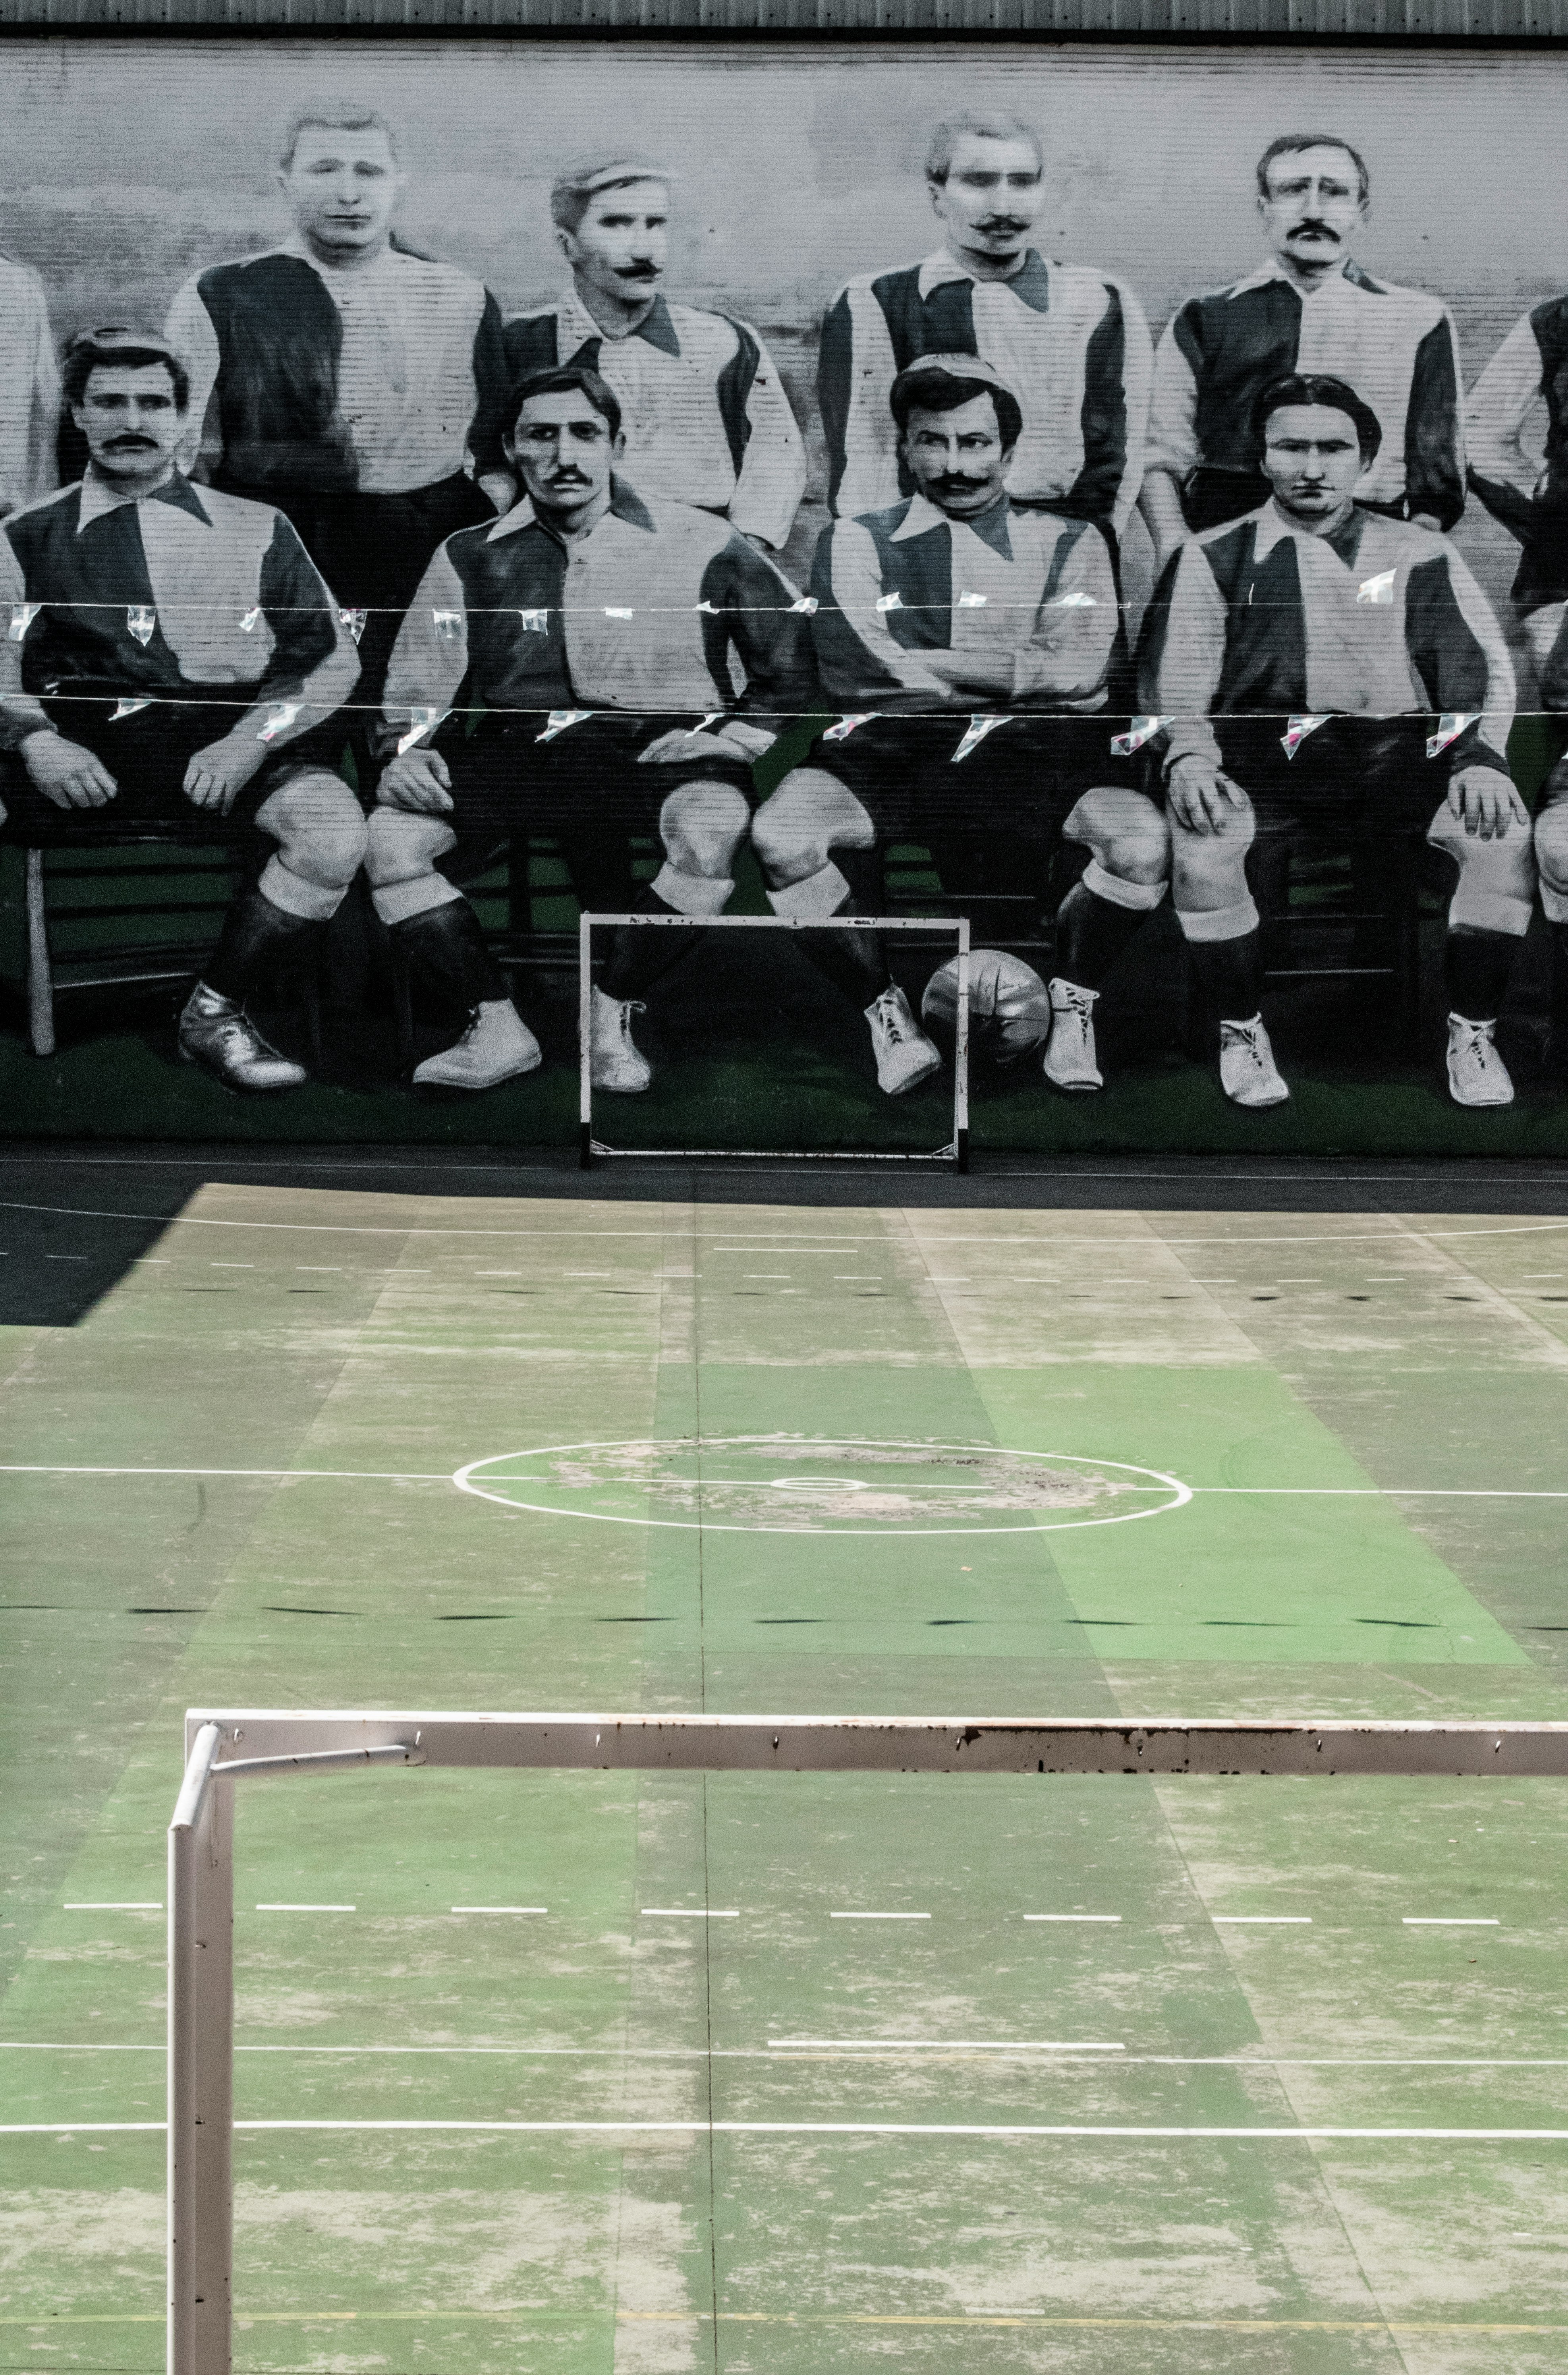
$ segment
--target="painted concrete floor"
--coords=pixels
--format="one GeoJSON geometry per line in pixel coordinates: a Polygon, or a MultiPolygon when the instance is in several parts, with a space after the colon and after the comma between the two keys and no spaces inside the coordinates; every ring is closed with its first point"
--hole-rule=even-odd
{"type": "MultiPolygon", "coordinates": [[[[0,2365],[148,2375],[161,2363],[162,1848],[188,1704],[937,1712],[1564,1716],[1568,1221],[1532,1211],[1093,1210],[686,1201],[207,1184],[171,1202],[88,1174],[6,1208],[2,1738],[6,1902],[0,1935],[0,2365]]],[[[1566,1787],[1545,1783],[458,1775],[408,1771],[289,1783],[246,1796],[239,1824],[240,2117],[237,2147],[241,2369],[642,2375],[1063,2370],[1063,2375],[1534,2375],[1568,2365],[1566,1787]]]]}

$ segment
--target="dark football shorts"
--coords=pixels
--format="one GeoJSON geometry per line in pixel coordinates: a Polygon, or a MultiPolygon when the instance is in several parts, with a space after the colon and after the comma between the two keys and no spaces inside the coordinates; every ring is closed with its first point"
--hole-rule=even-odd
{"type": "Polygon", "coordinates": [[[151,838],[204,846],[256,838],[255,814],[271,794],[312,762],[292,743],[266,760],[238,796],[228,816],[194,806],[183,789],[189,761],[230,732],[254,703],[207,700],[178,703],[159,702],[115,720],[115,697],[42,701],[51,721],[64,738],[93,752],[117,782],[116,797],[99,809],[59,808],[36,787],[18,752],[6,758],[0,791],[6,811],[6,838],[30,846],[78,845],[121,838],[151,838]]]}
{"type": "Polygon", "coordinates": [[[1308,833],[1373,842],[1422,836],[1447,794],[1448,766],[1426,757],[1426,741],[1436,727],[1435,717],[1412,715],[1391,718],[1335,717],[1304,738],[1291,759],[1282,746],[1286,722],[1281,718],[1214,718],[1226,773],[1245,789],[1253,804],[1259,843],[1308,833]]]}
{"type": "Polygon", "coordinates": [[[1084,792],[1095,786],[1131,787],[1134,778],[1126,760],[1112,755],[1111,738],[1126,725],[1121,718],[1009,715],[961,759],[955,757],[970,725],[970,714],[874,717],[839,742],[818,738],[803,763],[831,773],[863,806],[883,841],[996,833],[1043,843],[1055,842],[1069,811],[1084,792]]]}
{"type": "Polygon", "coordinates": [[[704,752],[679,762],[641,762],[640,753],[668,732],[695,729],[697,715],[595,714],[544,742],[538,738],[548,721],[536,713],[494,730],[481,723],[471,736],[454,716],[436,735],[433,745],[449,766],[454,809],[446,819],[458,836],[455,847],[436,861],[440,872],[459,884],[484,873],[514,836],[532,833],[623,841],[628,834],[655,834],[666,798],[687,783],[718,783],[732,786],[755,807],[750,762],[738,750],[732,759],[704,752]]]}

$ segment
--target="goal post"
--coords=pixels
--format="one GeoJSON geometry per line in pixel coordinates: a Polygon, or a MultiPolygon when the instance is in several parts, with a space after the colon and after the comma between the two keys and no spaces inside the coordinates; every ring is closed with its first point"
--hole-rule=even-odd
{"type": "Polygon", "coordinates": [[[579,969],[580,1168],[591,1169],[595,1157],[689,1155],[745,1157],[765,1153],[772,1159],[904,1162],[947,1161],[965,1174],[969,1166],[969,1064],[971,925],[968,916],[789,916],[752,915],[694,916],[643,912],[584,912],[579,922],[579,969]],[[951,1140],[940,1147],[927,1150],[882,1152],[869,1149],[622,1148],[600,1141],[594,1136],[591,1064],[592,935],[595,929],[621,927],[654,929],[773,931],[797,934],[834,930],[953,935],[956,946],[957,970],[951,1140]]]}
{"type": "Polygon", "coordinates": [[[185,1773],[168,1833],[168,2375],[230,2375],[231,2361],[233,2059],[233,1784],[389,1764],[484,1769],[598,1771],[1202,1776],[1352,1776],[1530,1778],[1568,1777],[1568,1722],[941,1718],[256,1710],[188,1711],[185,1773]]]}

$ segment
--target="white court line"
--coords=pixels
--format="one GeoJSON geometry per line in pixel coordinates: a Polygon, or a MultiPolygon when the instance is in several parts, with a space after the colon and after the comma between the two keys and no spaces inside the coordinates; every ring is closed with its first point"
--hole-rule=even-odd
{"type": "MultiPolygon", "coordinates": [[[[767,2121],[713,2120],[619,2120],[242,2119],[232,2121],[235,2133],[462,2133],[628,2134],[886,2135],[902,2137],[1277,2140],[1425,2140],[1460,2142],[1568,2142],[1568,2128],[1548,2128],[1150,2125],[767,2121]]],[[[51,2135],[165,2132],[165,2121],[65,2121],[0,2124],[0,2133],[51,2135]]]]}
{"type": "MultiPolygon", "coordinates": [[[[564,2058],[629,2061],[769,2059],[777,2045],[804,2045],[803,2040],[771,2040],[767,2048],[707,2048],[553,2047],[531,2045],[462,2045],[237,2044],[236,2054],[355,2056],[564,2058]]],[[[1126,2053],[1122,2066],[1255,2068],[1491,2069],[1568,2069],[1568,2057],[1265,2055],[1261,2054],[1186,2056],[1131,2053],[1122,2047],[1061,2046],[1057,2050],[1116,2050],[1126,2053]]],[[[0,2040],[0,2050],[167,2055],[166,2043],[122,2044],[0,2040]]],[[[903,2051],[907,2041],[895,2041],[875,2050],[889,2052],[903,2051]]],[[[840,2050],[824,2044],[823,2052],[840,2050]]]]}
{"type": "Polygon", "coordinates": [[[848,1920],[929,1920],[932,1917],[929,1912],[843,1911],[830,1912],[830,1919],[848,1920]]]}
{"type": "MultiPolygon", "coordinates": [[[[293,1234],[345,1234],[407,1238],[454,1236],[460,1238],[502,1237],[535,1242],[549,1237],[663,1238],[665,1231],[651,1228],[503,1229],[234,1220],[181,1213],[165,1215],[100,1208],[53,1207],[14,1199],[0,1199],[0,1209],[62,1217],[121,1220],[162,1229],[176,1225],[227,1229],[254,1229],[293,1234]]],[[[1395,1220],[1382,1229],[1337,1232],[1291,1232],[1237,1237],[1234,1232],[1194,1236],[1129,1237],[1114,1241],[1119,1252],[1218,1243],[1233,1252],[1275,1242],[1341,1244],[1373,1240],[1397,1246],[1417,1241],[1568,1231],[1568,1219],[1503,1223],[1457,1229],[1405,1229],[1395,1220]]],[[[888,1243],[886,1231],[832,1238],[777,1240],[782,1233],[758,1233],[750,1245],[732,1244],[713,1250],[746,1251],[767,1246],[775,1250],[822,1248],[853,1242],[888,1243]]],[[[941,1243],[1042,1247],[1042,1235],[980,1232],[943,1235],[941,1243]]],[[[1109,1242],[1102,1234],[1073,1235],[1053,1231],[1051,1245],[1079,1244],[1104,1248],[1109,1242]]]]}
{"type": "Polygon", "coordinates": [[[738,1910],[701,1908],[643,1908],[639,1909],[644,1918],[731,1919],[739,1918],[738,1910]]]}
{"type": "Polygon", "coordinates": [[[358,1909],[354,1904],[324,1903],[258,1902],[253,1909],[301,1912],[353,1912],[358,1909]]]}
{"type": "Polygon", "coordinates": [[[1079,1913],[1065,1913],[1024,1914],[1021,1919],[1030,1922],[1087,1923],[1120,1923],[1123,1919],[1120,1915],[1079,1913]]]}
{"type": "Polygon", "coordinates": [[[1021,2052],[1126,2053],[1124,2044],[1085,2041],[1020,2040],[955,2040],[930,2038],[769,2038],[769,2050],[825,2050],[874,2052],[916,2050],[1014,2053],[1021,2052]]]}
{"type": "Polygon", "coordinates": [[[539,1915],[548,1914],[548,1908],[541,1906],[470,1906],[455,1905],[449,1909],[454,1914],[525,1914],[539,1915]]]}
{"type": "Polygon", "coordinates": [[[1492,1917],[1402,1917],[1403,1926],[1501,1926],[1500,1918],[1492,1917]]]}
{"type": "Polygon", "coordinates": [[[61,1909],[71,1910],[163,1910],[162,1901],[65,1901],[61,1909]]]}
{"type": "Polygon", "coordinates": [[[1313,1918],[1256,1915],[1215,1914],[1209,1917],[1214,1923],[1244,1924],[1279,1926],[1311,1926],[1313,1918]]]}
{"type": "Polygon", "coordinates": [[[350,1481],[426,1481],[452,1483],[451,1472],[317,1471],[279,1468],[208,1468],[127,1466],[60,1466],[39,1463],[0,1463],[0,1473],[24,1473],[116,1477],[147,1476],[212,1478],[301,1479],[350,1481]]]}

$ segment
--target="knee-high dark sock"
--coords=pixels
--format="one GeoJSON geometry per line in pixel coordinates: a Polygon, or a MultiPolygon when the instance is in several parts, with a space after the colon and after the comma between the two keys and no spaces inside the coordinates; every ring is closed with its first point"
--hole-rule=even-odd
{"type": "MultiPolygon", "coordinates": [[[[877,932],[835,929],[807,933],[796,943],[802,954],[862,1011],[893,984],[882,939],[877,932]]],[[[831,856],[850,886],[848,898],[837,913],[876,914],[880,894],[880,864],[878,851],[838,849],[831,856]]]]}
{"type": "Polygon", "coordinates": [[[1444,981],[1450,1010],[1472,1021],[1495,1021],[1502,1006],[1519,944],[1517,937],[1471,926],[1450,927],[1445,941],[1444,956],[1444,981]]]}
{"type": "Polygon", "coordinates": [[[318,927],[275,905],[258,888],[242,892],[230,904],[217,945],[205,964],[201,977],[208,988],[237,1004],[242,1003],[246,990],[283,951],[294,943],[296,954],[305,935],[316,932],[318,927]]]}
{"type": "Polygon", "coordinates": [[[1072,886],[1057,911],[1055,946],[1057,974],[1085,987],[1099,987],[1121,953],[1147,921],[1149,910],[1126,908],[1105,899],[1080,881],[1072,886]]]}
{"type": "Polygon", "coordinates": [[[475,913],[465,898],[445,903],[392,925],[390,937],[407,967],[411,980],[442,1010],[469,1016],[481,1004],[509,998],[507,979],[490,952],[475,913]]]}
{"type": "MultiPolygon", "coordinates": [[[[699,930],[686,927],[667,929],[621,926],[610,937],[609,951],[600,987],[607,996],[620,1002],[639,998],[667,974],[690,957],[702,936],[699,930]]],[[[643,890],[632,904],[632,912],[671,916],[678,912],[650,889],[643,890]]]]}
{"type": "Polygon", "coordinates": [[[1256,928],[1246,934],[1226,940],[1187,942],[1187,953],[1192,971],[1208,1006],[1223,1021],[1248,1022],[1260,1011],[1263,969],[1260,932],[1256,928]]]}

